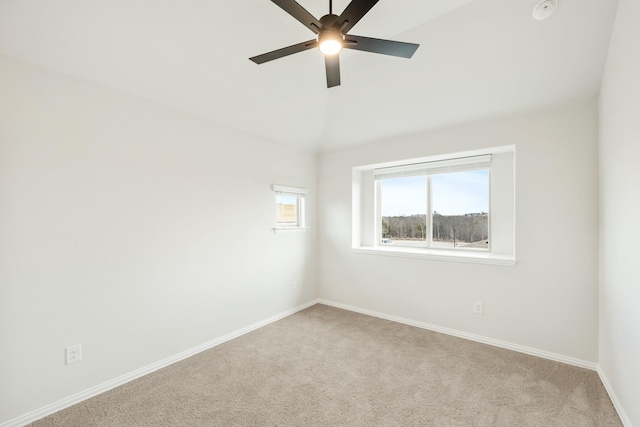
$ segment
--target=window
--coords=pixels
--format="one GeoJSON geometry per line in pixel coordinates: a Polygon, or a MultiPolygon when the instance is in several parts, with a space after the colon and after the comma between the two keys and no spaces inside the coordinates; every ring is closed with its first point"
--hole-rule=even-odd
{"type": "Polygon", "coordinates": [[[489,172],[492,158],[488,155],[448,160],[444,162],[434,162],[414,164],[374,170],[378,197],[377,214],[380,245],[392,244],[405,246],[465,250],[487,250],[489,246],[489,172]]]}
{"type": "Polygon", "coordinates": [[[360,253],[513,265],[515,261],[514,223],[515,191],[514,169],[515,147],[509,146],[463,153],[414,159],[353,168],[353,250],[360,253]]]}
{"type": "Polygon", "coordinates": [[[443,248],[489,249],[489,169],[445,174],[430,175],[431,183],[432,207],[431,230],[431,246],[443,248]]]}
{"type": "Polygon", "coordinates": [[[276,226],[274,229],[275,232],[288,231],[301,231],[306,229],[305,224],[305,196],[308,190],[301,188],[280,186],[274,184],[273,189],[276,194],[276,226]]]}

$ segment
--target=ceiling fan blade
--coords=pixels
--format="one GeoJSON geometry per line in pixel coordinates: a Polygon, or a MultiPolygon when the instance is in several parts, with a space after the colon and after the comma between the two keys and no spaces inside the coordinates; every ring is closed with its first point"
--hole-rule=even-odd
{"type": "Polygon", "coordinates": [[[317,46],[317,41],[314,39],[290,46],[276,50],[263,54],[249,58],[252,61],[257,64],[260,64],[277,59],[313,48],[317,46]]]}
{"type": "Polygon", "coordinates": [[[394,56],[407,58],[411,58],[419,46],[419,44],[401,42],[389,40],[371,38],[353,35],[347,35],[345,38],[344,48],[394,56]]]}
{"type": "Polygon", "coordinates": [[[298,3],[294,0],[271,0],[276,4],[285,11],[308,28],[313,32],[317,34],[319,33],[321,26],[320,22],[312,15],[298,3]]]}
{"type": "Polygon", "coordinates": [[[346,34],[379,0],[352,0],[335,22],[333,26],[344,34],[346,34]]]}
{"type": "Polygon", "coordinates": [[[325,63],[327,83],[327,87],[329,88],[340,85],[340,78],[339,55],[337,54],[335,55],[325,55],[325,63]]]}

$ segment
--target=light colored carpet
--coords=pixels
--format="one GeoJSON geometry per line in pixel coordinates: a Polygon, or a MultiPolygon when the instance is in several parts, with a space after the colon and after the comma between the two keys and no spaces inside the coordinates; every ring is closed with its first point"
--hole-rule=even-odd
{"type": "Polygon", "coordinates": [[[618,426],[622,425],[596,373],[591,371],[376,318],[316,304],[310,308],[38,421],[33,426],[396,426],[618,426]]]}

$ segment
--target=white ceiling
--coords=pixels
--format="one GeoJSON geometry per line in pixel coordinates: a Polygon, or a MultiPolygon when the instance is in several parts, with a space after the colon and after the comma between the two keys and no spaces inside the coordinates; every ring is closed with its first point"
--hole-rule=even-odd
{"type": "MultiPolygon", "coordinates": [[[[556,14],[544,21],[535,21],[531,13],[538,0],[381,0],[349,33],[421,44],[412,60],[349,50],[341,54],[342,86],[327,89],[322,55],[314,49],[260,65],[250,62],[249,57],[314,38],[314,34],[269,0],[222,1],[218,0],[0,0],[0,52],[5,54],[164,104],[271,139],[311,150],[327,150],[391,136],[412,133],[471,120],[537,108],[597,94],[618,0],[561,0],[556,14]]],[[[299,0],[300,4],[318,18],[328,12],[328,0],[299,0]]],[[[341,13],[349,0],[335,0],[334,13],[341,13]]]]}

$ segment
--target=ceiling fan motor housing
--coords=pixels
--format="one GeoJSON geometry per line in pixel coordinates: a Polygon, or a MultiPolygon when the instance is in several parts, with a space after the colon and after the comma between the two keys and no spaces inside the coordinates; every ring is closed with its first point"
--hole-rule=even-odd
{"type": "Polygon", "coordinates": [[[333,14],[327,14],[320,18],[319,23],[320,21],[321,25],[320,31],[325,30],[333,27],[334,24],[339,17],[337,15],[333,14]]]}

